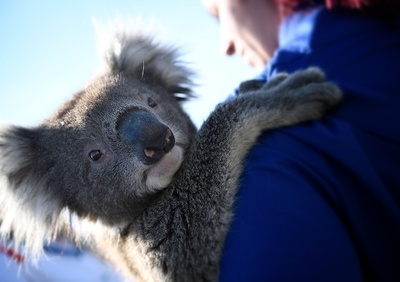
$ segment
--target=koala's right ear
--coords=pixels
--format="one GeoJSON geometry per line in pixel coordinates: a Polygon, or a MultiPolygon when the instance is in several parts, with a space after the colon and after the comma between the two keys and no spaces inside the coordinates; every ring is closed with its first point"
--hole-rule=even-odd
{"type": "Polygon", "coordinates": [[[24,244],[27,250],[34,255],[38,255],[41,253],[44,241],[50,240],[55,236],[58,217],[61,211],[61,207],[56,201],[46,177],[52,164],[47,158],[45,153],[38,144],[41,137],[41,130],[11,126],[0,129],[0,239],[8,239],[12,234],[12,239],[16,245],[24,244]]]}
{"type": "Polygon", "coordinates": [[[179,58],[178,48],[164,43],[158,42],[155,37],[150,34],[132,30],[128,28],[121,28],[111,31],[109,36],[105,36],[102,50],[108,70],[115,74],[123,73],[125,75],[133,77],[143,82],[152,85],[161,85],[167,90],[169,94],[180,100],[185,100],[194,96],[192,89],[194,85],[192,80],[193,72],[183,64],[179,58]]]}

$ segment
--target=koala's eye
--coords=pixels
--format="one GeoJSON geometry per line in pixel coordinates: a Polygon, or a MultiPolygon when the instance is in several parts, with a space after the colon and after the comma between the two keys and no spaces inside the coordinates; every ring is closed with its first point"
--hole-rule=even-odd
{"type": "Polygon", "coordinates": [[[103,155],[101,151],[99,150],[93,150],[91,151],[90,151],[88,156],[89,156],[90,159],[94,161],[98,161],[102,156],[103,155]]]}
{"type": "Polygon", "coordinates": [[[153,100],[150,96],[148,99],[148,105],[153,108],[153,107],[157,106],[157,102],[154,101],[156,100],[153,100]]]}

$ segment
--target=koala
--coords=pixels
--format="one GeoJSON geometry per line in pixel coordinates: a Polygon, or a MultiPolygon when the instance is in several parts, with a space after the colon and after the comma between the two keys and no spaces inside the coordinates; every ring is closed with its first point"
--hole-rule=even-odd
{"type": "Polygon", "coordinates": [[[243,83],[237,97],[218,105],[198,131],[182,106],[183,102],[195,96],[192,91],[192,71],[180,62],[177,48],[158,42],[150,36],[120,32],[104,56],[106,68],[48,118],[35,127],[7,126],[0,131],[0,235],[3,240],[11,239],[18,246],[22,246],[33,260],[41,254],[43,245],[56,239],[60,235],[67,236],[79,246],[85,246],[124,274],[127,278],[142,281],[217,281],[222,248],[233,216],[233,206],[246,155],[262,132],[320,118],[340,102],[342,95],[337,86],[325,81],[324,74],[315,67],[292,74],[279,74],[265,84],[254,81],[243,83]]]}

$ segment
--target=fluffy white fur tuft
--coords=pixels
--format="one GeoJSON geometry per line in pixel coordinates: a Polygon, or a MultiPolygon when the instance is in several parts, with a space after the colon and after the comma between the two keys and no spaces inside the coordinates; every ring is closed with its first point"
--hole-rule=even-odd
{"type": "Polygon", "coordinates": [[[148,73],[157,78],[160,82],[164,83],[164,87],[172,92],[181,93],[191,95],[190,90],[194,84],[190,78],[195,74],[184,66],[183,62],[179,61],[180,55],[177,48],[171,45],[155,39],[155,37],[151,27],[145,28],[143,23],[139,21],[133,25],[124,24],[120,22],[114,23],[108,27],[103,27],[95,23],[98,39],[99,37],[99,49],[104,59],[106,70],[116,73],[125,73],[136,77],[145,81],[148,73]]]}
{"type": "Polygon", "coordinates": [[[20,149],[25,145],[11,139],[4,138],[9,135],[10,129],[4,126],[0,132],[0,185],[1,189],[0,198],[0,218],[1,222],[0,231],[0,237],[7,240],[11,238],[15,248],[17,248],[23,244],[26,255],[32,255],[35,259],[42,253],[43,243],[54,239],[60,227],[58,217],[62,207],[53,200],[48,201],[48,195],[44,195],[42,187],[44,180],[39,179],[31,175],[27,175],[12,184],[6,176],[17,173],[20,168],[24,166],[27,160],[23,150],[20,149]]]}

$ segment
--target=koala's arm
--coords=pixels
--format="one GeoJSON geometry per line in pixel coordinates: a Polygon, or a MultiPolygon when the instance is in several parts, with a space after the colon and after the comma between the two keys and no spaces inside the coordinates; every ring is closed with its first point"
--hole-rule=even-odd
{"type": "Polygon", "coordinates": [[[225,237],[232,218],[232,208],[242,170],[243,162],[248,152],[263,131],[279,127],[286,126],[321,117],[341,100],[341,91],[331,83],[324,82],[324,75],[315,68],[289,75],[280,74],[263,87],[247,84],[245,92],[236,98],[218,106],[204,123],[194,141],[180,170],[160,201],[152,212],[148,211],[149,216],[144,215],[142,225],[147,224],[146,232],[152,232],[153,242],[147,241],[154,256],[158,260],[155,264],[163,266],[168,281],[217,281],[218,275],[219,261],[225,237]],[[159,215],[154,217],[155,212],[159,215]]]}
{"type": "Polygon", "coordinates": [[[262,132],[272,129],[296,124],[313,119],[319,119],[340,102],[342,95],[338,87],[331,83],[325,81],[323,73],[314,67],[304,71],[300,71],[291,75],[279,74],[262,87],[257,81],[248,83],[241,90],[238,97],[218,106],[205,122],[196,137],[185,168],[186,173],[200,177],[196,182],[210,193],[218,193],[222,190],[226,189],[221,196],[221,200],[228,199],[226,204],[230,205],[236,192],[237,181],[241,174],[243,161],[251,147],[255,144],[262,132]]]}

